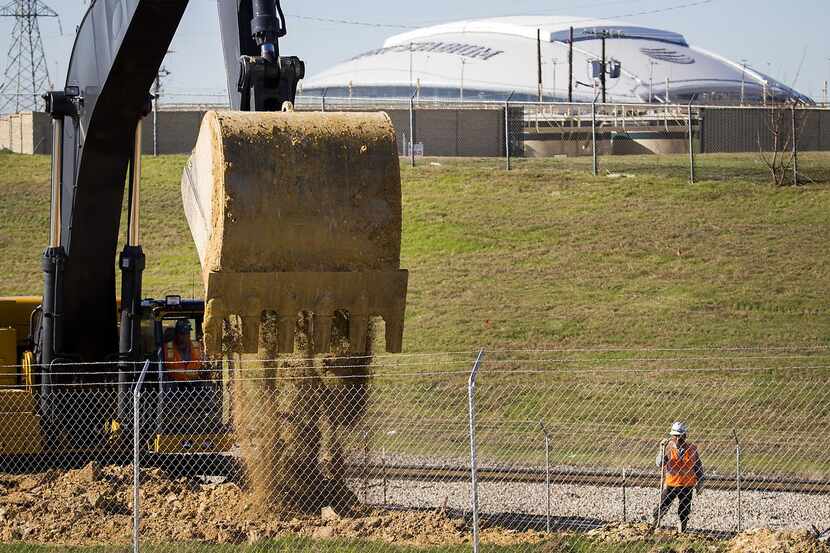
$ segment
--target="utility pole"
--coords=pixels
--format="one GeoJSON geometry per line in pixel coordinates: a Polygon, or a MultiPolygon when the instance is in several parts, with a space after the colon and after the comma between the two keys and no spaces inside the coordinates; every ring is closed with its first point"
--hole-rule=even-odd
{"type": "Polygon", "coordinates": [[[571,103],[573,102],[573,52],[574,30],[572,26],[570,28],[569,35],[568,70],[569,70],[568,87],[568,102],[571,103]]]}
{"type": "Polygon", "coordinates": [[[413,44],[411,41],[409,44],[409,74],[410,92],[410,96],[414,95],[413,94],[413,68],[414,70],[413,63],[413,44]]]}
{"type": "Polygon", "coordinates": [[[541,103],[543,100],[543,79],[542,70],[541,37],[541,30],[537,28],[537,73],[538,95],[538,101],[541,103]]]}
{"type": "Polygon", "coordinates": [[[606,80],[607,69],[606,62],[606,45],[607,31],[603,31],[601,34],[601,72],[600,77],[602,93],[602,103],[606,103],[606,89],[607,91],[606,80]]]}

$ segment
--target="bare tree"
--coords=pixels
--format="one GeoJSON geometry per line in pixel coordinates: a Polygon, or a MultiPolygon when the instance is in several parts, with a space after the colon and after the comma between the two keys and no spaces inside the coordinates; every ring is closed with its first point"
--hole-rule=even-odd
{"type": "Polygon", "coordinates": [[[773,184],[777,186],[784,186],[788,180],[788,175],[791,175],[791,184],[795,185],[799,184],[798,173],[798,140],[806,124],[806,117],[799,117],[795,102],[783,104],[773,103],[765,111],[764,124],[767,135],[762,137],[762,131],[758,132],[757,142],[760,159],[769,169],[773,184]]]}

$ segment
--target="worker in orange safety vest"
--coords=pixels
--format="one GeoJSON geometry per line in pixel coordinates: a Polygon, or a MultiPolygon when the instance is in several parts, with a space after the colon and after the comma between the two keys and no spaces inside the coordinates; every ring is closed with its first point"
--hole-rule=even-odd
{"type": "Polygon", "coordinates": [[[660,504],[653,514],[655,527],[676,497],[678,501],[678,515],[679,519],[678,528],[679,532],[685,532],[691,511],[693,491],[698,495],[702,494],[704,474],[703,465],[697,447],[693,444],[687,441],[687,427],[685,423],[677,421],[672,425],[670,433],[671,439],[665,439],[660,442],[660,451],[657,456],[656,462],[657,466],[663,469],[663,489],[660,500],[660,504]]]}
{"type": "Polygon", "coordinates": [[[201,349],[198,344],[194,344],[190,337],[191,327],[190,323],[186,318],[176,321],[174,338],[164,344],[164,361],[167,375],[174,383],[190,383],[200,379],[200,374],[203,368],[203,362],[201,349]]]}

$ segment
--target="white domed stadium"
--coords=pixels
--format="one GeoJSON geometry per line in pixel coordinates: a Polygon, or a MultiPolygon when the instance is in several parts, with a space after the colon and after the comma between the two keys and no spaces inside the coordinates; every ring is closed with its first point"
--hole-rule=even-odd
{"type": "Polygon", "coordinates": [[[606,78],[607,101],[623,103],[671,103],[762,104],[765,98],[813,103],[810,98],[758,71],[689,44],[682,35],[674,32],[613,21],[566,17],[522,16],[461,21],[429,27],[391,37],[379,48],[366,52],[306,79],[302,91],[303,96],[403,99],[415,96],[423,100],[496,100],[535,101],[539,99],[538,60],[542,61],[542,95],[544,101],[568,101],[568,60],[573,27],[573,70],[572,97],[575,102],[590,102],[599,92],[599,80],[593,76],[601,58],[602,34],[606,36],[606,60],[619,63],[617,75],[606,78]],[[541,59],[537,53],[537,31],[541,36],[541,59]]]}

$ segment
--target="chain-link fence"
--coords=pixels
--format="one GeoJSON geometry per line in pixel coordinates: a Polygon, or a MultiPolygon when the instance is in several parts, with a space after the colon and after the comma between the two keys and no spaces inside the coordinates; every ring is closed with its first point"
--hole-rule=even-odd
{"type": "Polygon", "coordinates": [[[78,374],[54,368],[52,386],[5,386],[0,392],[4,424],[0,428],[0,551],[9,543],[22,552],[40,545],[125,548],[131,544],[141,550],[235,551],[360,549],[384,551],[403,546],[488,550],[641,551],[644,544],[705,543],[716,547],[760,534],[732,535],[745,529],[801,529],[800,539],[809,541],[830,527],[830,468],[825,451],[830,440],[830,350],[818,349],[572,350],[445,353],[349,358],[293,358],[267,361],[237,356],[201,367],[184,380],[167,365],[149,362],[119,389],[105,366],[84,367],[78,374]],[[652,530],[661,493],[692,501],[687,535],[669,530],[679,522],[676,505],[660,513],[660,530],[652,530]],[[661,442],[677,419],[688,425],[687,441],[661,442]]]}
{"type": "Polygon", "coordinates": [[[830,109],[806,106],[727,107],[671,104],[617,104],[497,102],[425,102],[415,98],[405,101],[305,97],[299,100],[298,109],[358,110],[384,110],[388,112],[397,131],[400,152],[414,167],[422,157],[468,157],[503,158],[506,170],[552,164],[565,170],[613,179],[641,176],[688,181],[740,181],[781,185],[830,182],[830,109]]]}

